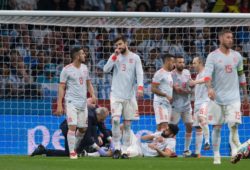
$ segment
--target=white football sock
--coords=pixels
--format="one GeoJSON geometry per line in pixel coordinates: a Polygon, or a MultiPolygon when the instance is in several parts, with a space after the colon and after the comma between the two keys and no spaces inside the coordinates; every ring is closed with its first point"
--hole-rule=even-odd
{"type": "Polygon", "coordinates": [[[113,117],[112,124],[112,136],[113,134],[112,138],[112,141],[114,145],[115,149],[116,150],[120,150],[121,146],[120,147],[121,143],[120,141],[121,139],[120,123],[120,118],[118,117],[113,117]]]}
{"type": "Polygon", "coordinates": [[[196,130],[196,141],[195,152],[196,154],[200,154],[203,140],[203,135],[202,131],[198,132],[200,131],[197,132],[196,130]]]}
{"type": "Polygon", "coordinates": [[[220,156],[220,151],[221,135],[221,128],[219,127],[213,127],[212,134],[212,141],[214,156],[216,157],[220,156]]]}
{"type": "Polygon", "coordinates": [[[69,149],[70,154],[71,153],[75,152],[75,141],[76,143],[75,131],[68,130],[67,137],[69,149]]]}
{"type": "Polygon", "coordinates": [[[191,149],[190,148],[190,146],[192,138],[192,133],[187,133],[186,131],[185,138],[185,146],[184,151],[191,149]]]}

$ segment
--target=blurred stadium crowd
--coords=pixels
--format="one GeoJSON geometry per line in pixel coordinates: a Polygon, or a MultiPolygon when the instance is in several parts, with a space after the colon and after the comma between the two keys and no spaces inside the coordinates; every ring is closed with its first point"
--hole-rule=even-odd
{"type": "Polygon", "coordinates": [[[0,0],[1,9],[16,10],[57,10],[80,11],[135,11],[146,12],[150,11],[155,12],[234,12],[249,13],[250,8],[248,0],[0,0]]]}
{"type": "MultiPolygon", "coordinates": [[[[209,53],[218,47],[217,34],[221,28],[214,27],[194,28],[145,28],[141,29],[131,28],[97,28],[50,26],[19,24],[1,24],[0,35],[0,98],[30,98],[35,99],[54,94],[45,94],[44,89],[49,89],[59,81],[59,74],[63,67],[71,62],[69,53],[72,47],[77,46],[81,46],[84,50],[86,54],[86,63],[91,73],[92,80],[99,99],[109,99],[111,80],[111,75],[103,73],[102,69],[109,57],[113,52],[113,40],[117,35],[122,34],[126,36],[130,50],[138,54],[142,58],[145,76],[144,81],[145,92],[144,99],[152,99],[151,88],[151,80],[154,73],[161,67],[162,63],[161,56],[167,53],[177,56],[179,55],[184,56],[187,67],[195,76],[191,66],[191,62],[194,57],[198,55],[206,58],[209,53]]],[[[249,12],[249,6],[250,2],[248,0],[236,1],[221,0],[216,1],[178,0],[137,0],[98,0],[36,0],[2,0],[1,5],[2,9],[24,10],[71,10],[75,11],[79,10],[114,11],[151,11],[174,12],[249,12]]],[[[250,27],[231,27],[236,37],[234,49],[240,52],[244,58],[245,66],[245,72],[249,82],[249,76],[250,38],[250,27]]]]}

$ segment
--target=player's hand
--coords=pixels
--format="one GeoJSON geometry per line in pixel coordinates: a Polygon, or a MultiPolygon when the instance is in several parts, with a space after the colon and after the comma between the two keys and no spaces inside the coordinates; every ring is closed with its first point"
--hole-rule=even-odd
{"type": "Polygon", "coordinates": [[[112,55],[111,59],[113,60],[111,61],[116,61],[117,60],[117,56],[120,54],[120,50],[119,49],[115,49],[115,51],[112,55]]]}
{"type": "Polygon", "coordinates": [[[139,98],[143,98],[143,86],[138,86],[137,95],[139,98]]]}
{"type": "Polygon", "coordinates": [[[249,104],[249,102],[248,95],[244,95],[243,100],[243,104],[244,106],[248,106],[249,104]]]}
{"type": "Polygon", "coordinates": [[[157,149],[157,144],[155,143],[150,143],[149,142],[148,147],[154,150],[157,149]]]}
{"type": "Polygon", "coordinates": [[[157,142],[161,143],[165,140],[164,139],[161,135],[160,137],[157,137],[156,140],[157,142]]]}
{"type": "Polygon", "coordinates": [[[192,80],[189,81],[189,85],[192,89],[196,84],[196,81],[192,80]]]}
{"type": "Polygon", "coordinates": [[[98,144],[99,146],[103,145],[103,141],[101,137],[99,135],[98,138],[98,144]]]}
{"type": "Polygon", "coordinates": [[[208,90],[208,97],[212,100],[216,99],[215,98],[215,93],[214,89],[210,88],[208,90]]]}
{"type": "Polygon", "coordinates": [[[91,99],[92,97],[92,103],[96,105],[97,103],[97,99],[95,95],[92,95],[91,99]]]}
{"type": "Polygon", "coordinates": [[[121,53],[119,49],[115,49],[115,55],[117,56],[121,53]]]}
{"type": "Polygon", "coordinates": [[[61,116],[63,113],[63,108],[61,103],[59,104],[57,104],[57,109],[55,113],[53,113],[57,116],[61,116]]]}
{"type": "Polygon", "coordinates": [[[173,98],[167,95],[166,96],[166,97],[170,104],[173,102],[173,98]]]}

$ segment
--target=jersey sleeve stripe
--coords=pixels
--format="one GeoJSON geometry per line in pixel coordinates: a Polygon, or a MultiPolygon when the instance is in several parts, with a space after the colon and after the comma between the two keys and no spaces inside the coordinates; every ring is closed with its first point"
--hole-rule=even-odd
{"type": "Polygon", "coordinates": [[[208,76],[206,77],[204,77],[204,81],[207,82],[211,80],[212,80],[212,78],[208,76]]]}
{"type": "Polygon", "coordinates": [[[248,84],[246,82],[242,82],[241,81],[240,86],[244,86],[248,84]]]}
{"type": "Polygon", "coordinates": [[[152,82],[152,84],[156,85],[160,85],[160,83],[158,82],[152,82]]]}

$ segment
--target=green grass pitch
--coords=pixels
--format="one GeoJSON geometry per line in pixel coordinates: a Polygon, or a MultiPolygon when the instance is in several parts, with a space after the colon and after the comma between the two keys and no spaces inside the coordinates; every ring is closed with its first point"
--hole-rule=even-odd
{"type": "Polygon", "coordinates": [[[134,158],[127,160],[118,159],[120,160],[114,160],[111,158],[92,158],[88,157],[80,158],[76,160],[71,160],[66,157],[44,157],[36,156],[38,157],[18,156],[0,156],[0,170],[211,170],[215,169],[222,170],[246,170],[250,168],[250,160],[243,160],[238,163],[234,165],[230,163],[229,158],[222,158],[222,165],[213,165],[213,158],[202,158],[198,159],[190,158],[134,158]]]}

